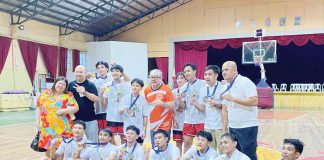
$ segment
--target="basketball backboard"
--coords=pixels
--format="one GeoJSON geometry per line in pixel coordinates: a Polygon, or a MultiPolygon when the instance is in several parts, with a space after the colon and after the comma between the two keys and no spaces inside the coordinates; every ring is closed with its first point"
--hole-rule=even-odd
{"type": "Polygon", "coordinates": [[[254,64],[256,58],[260,58],[262,63],[275,63],[277,62],[276,47],[276,40],[270,40],[266,41],[259,41],[247,42],[243,42],[242,59],[242,64],[254,64]]]}

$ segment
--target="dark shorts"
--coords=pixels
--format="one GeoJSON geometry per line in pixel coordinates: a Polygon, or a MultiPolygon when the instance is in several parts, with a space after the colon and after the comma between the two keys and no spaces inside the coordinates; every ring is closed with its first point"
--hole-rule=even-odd
{"type": "Polygon", "coordinates": [[[109,128],[114,134],[123,135],[123,122],[115,122],[107,121],[107,128],[109,128]]]}
{"type": "Polygon", "coordinates": [[[99,131],[105,128],[107,128],[106,113],[99,113],[101,114],[96,114],[96,118],[98,123],[98,129],[99,131]]]}
{"type": "Polygon", "coordinates": [[[238,141],[237,145],[237,149],[248,156],[252,160],[257,160],[256,150],[257,148],[257,142],[258,126],[253,126],[255,127],[241,128],[237,128],[239,129],[233,128],[229,128],[229,132],[237,137],[238,141]]]}
{"type": "Polygon", "coordinates": [[[179,142],[179,141],[182,142],[183,140],[183,132],[182,131],[174,130],[173,131],[173,139],[174,141],[179,142]]]}

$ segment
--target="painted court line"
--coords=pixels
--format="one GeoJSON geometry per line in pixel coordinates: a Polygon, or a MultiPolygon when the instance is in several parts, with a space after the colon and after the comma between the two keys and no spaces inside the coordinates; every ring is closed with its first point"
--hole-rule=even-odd
{"type": "Polygon", "coordinates": [[[298,116],[294,118],[286,120],[288,121],[288,122],[300,119],[306,117],[314,112],[310,112],[303,115],[299,116],[298,116]]]}

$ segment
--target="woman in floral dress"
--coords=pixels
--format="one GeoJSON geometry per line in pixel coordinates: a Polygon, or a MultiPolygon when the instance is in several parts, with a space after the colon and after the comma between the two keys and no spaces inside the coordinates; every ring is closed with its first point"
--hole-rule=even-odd
{"type": "Polygon", "coordinates": [[[47,152],[45,154],[46,157],[50,157],[51,139],[58,138],[62,141],[62,137],[69,138],[73,136],[72,131],[72,127],[73,123],[70,115],[78,111],[79,109],[78,105],[72,94],[67,92],[68,80],[64,77],[58,77],[55,81],[51,89],[45,90],[40,96],[37,102],[37,113],[36,111],[37,128],[40,133],[39,147],[47,149],[47,152]]]}

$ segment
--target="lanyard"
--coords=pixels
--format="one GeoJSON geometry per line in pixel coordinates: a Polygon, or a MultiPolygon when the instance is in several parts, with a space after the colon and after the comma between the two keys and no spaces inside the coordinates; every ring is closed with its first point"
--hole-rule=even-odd
{"type": "Polygon", "coordinates": [[[231,89],[235,81],[238,76],[238,74],[226,89],[225,91],[220,94],[222,95],[228,91],[230,89],[231,89]]]}
{"type": "Polygon", "coordinates": [[[67,138],[63,136],[62,135],[63,142],[66,143],[71,143],[74,139],[75,138],[71,138],[69,141],[65,141],[69,138],[67,138]]]}
{"type": "Polygon", "coordinates": [[[188,81],[187,86],[184,92],[183,93],[187,92],[190,86],[193,85],[197,80],[196,78],[191,85],[190,85],[188,81]]]}
{"type": "Polygon", "coordinates": [[[217,85],[215,86],[213,91],[211,95],[209,95],[209,87],[207,85],[207,97],[213,97],[215,93],[219,83],[217,81],[217,85]]]}
{"type": "Polygon", "coordinates": [[[129,106],[129,110],[134,106],[140,95],[139,94],[133,102],[133,95],[131,93],[131,98],[130,102],[131,102],[129,106]]]}
{"type": "MultiPolygon", "coordinates": [[[[130,154],[131,155],[132,155],[136,147],[137,143],[135,142],[134,146],[130,154]]],[[[127,148],[127,141],[124,147],[125,147],[125,149],[127,148]]],[[[125,150],[126,152],[129,153],[127,151],[125,150]]]]}

